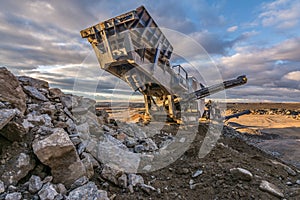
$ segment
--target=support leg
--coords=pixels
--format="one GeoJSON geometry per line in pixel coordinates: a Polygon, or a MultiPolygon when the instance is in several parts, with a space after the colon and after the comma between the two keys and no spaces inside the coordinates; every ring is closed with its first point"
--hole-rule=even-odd
{"type": "Polygon", "coordinates": [[[150,113],[149,111],[151,107],[151,101],[150,96],[144,95],[145,109],[144,121],[150,121],[150,113]]]}
{"type": "Polygon", "coordinates": [[[171,118],[174,118],[174,112],[175,114],[174,107],[175,109],[174,104],[174,99],[172,95],[169,95],[167,96],[168,100],[168,107],[169,111],[168,112],[170,113],[168,113],[171,118]]]}

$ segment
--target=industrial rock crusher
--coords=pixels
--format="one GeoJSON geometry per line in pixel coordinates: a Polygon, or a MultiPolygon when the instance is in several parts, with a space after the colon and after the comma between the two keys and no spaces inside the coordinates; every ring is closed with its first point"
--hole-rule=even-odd
{"type": "Polygon", "coordinates": [[[222,90],[241,85],[246,83],[248,79],[244,75],[228,81],[208,87],[204,87],[197,79],[189,75],[187,71],[180,65],[171,66],[170,59],[174,49],[145,8],[142,6],[134,10],[107,20],[85,29],[80,32],[83,38],[87,38],[94,50],[101,68],[126,82],[133,90],[138,91],[144,95],[145,109],[144,120],[148,121],[154,118],[164,119],[170,121],[181,122],[185,120],[193,120],[197,121],[203,115],[205,104],[203,98],[222,90]]]}

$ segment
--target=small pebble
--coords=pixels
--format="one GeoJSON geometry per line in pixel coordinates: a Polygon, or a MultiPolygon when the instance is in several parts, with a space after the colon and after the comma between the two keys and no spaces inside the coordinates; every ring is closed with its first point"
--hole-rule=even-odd
{"type": "Polygon", "coordinates": [[[285,183],[287,184],[286,185],[290,186],[294,184],[293,183],[289,181],[285,183]]]}
{"type": "Polygon", "coordinates": [[[189,184],[190,185],[194,184],[194,180],[192,179],[190,179],[189,184]]]}
{"type": "Polygon", "coordinates": [[[197,177],[202,174],[203,174],[203,171],[201,170],[197,170],[192,176],[193,178],[197,177]]]}

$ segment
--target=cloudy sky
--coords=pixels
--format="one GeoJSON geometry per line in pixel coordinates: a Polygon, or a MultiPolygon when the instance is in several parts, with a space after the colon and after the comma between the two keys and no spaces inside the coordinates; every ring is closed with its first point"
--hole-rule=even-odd
{"type": "MultiPolygon", "coordinates": [[[[249,81],[247,85],[226,91],[227,99],[241,101],[294,101],[299,102],[300,88],[300,0],[286,0],[264,1],[254,0],[250,1],[230,0],[188,0],[184,1],[176,0],[163,1],[153,0],[144,1],[128,0],[124,1],[120,0],[109,1],[99,0],[84,1],[80,0],[35,1],[31,0],[25,1],[20,0],[10,1],[1,0],[0,12],[0,66],[5,66],[17,75],[26,75],[47,80],[52,87],[58,87],[67,92],[79,93],[83,95],[95,94],[97,99],[118,98],[132,94],[123,84],[111,86],[117,80],[100,70],[90,45],[86,40],[81,38],[79,31],[99,22],[144,5],[160,27],[177,31],[191,38],[203,46],[217,67],[223,79],[230,79],[242,74],[247,75],[249,81]],[[118,94],[116,94],[114,88],[118,88],[118,94]]],[[[172,45],[176,47],[176,39],[172,45]]]]}

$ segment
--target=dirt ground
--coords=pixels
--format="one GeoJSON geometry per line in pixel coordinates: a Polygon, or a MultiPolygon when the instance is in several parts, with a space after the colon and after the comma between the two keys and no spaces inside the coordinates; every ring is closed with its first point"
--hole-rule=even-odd
{"type": "MultiPolygon", "coordinates": [[[[198,134],[191,148],[181,157],[178,160],[167,167],[157,171],[145,174],[141,174],[144,178],[146,183],[156,188],[156,191],[146,191],[137,190],[132,194],[118,187],[110,186],[109,191],[110,195],[117,194],[116,199],[211,199],[281,199],[261,190],[260,191],[259,186],[262,180],[266,180],[277,186],[290,199],[296,199],[300,196],[293,197],[294,188],[300,188],[297,186],[292,187],[285,184],[289,181],[295,183],[300,177],[299,173],[295,176],[291,176],[284,170],[283,166],[274,164],[275,158],[265,153],[254,147],[249,145],[237,138],[233,138],[225,136],[220,139],[215,147],[206,157],[201,159],[197,157],[199,147],[203,140],[201,133],[205,132],[206,126],[200,125],[198,134]],[[238,167],[243,168],[253,173],[254,177],[251,181],[244,181],[234,178],[230,172],[230,169],[238,167]],[[204,173],[199,176],[195,178],[191,176],[198,170],[202,170],[204,173]]],[[[234,130],[225,126],[223,132],[226,134],[234,130]]],[[[100,188],[104,186],[100,179],[99,184],[100,188]]]]}
{"type": "MultiPolygon", "coordinates": [[[[112,185],[108,187],[109,195],[117,194],[116,199],[217,199],[282,199],[259,189],[261,181],[265,180],[277,186],[284,195],[286,199],[300,199],[300,186],[296,182],[300,177],[299,170],[294,166],[299,160],[299,136],[300,121],[285,116],[255,115],[252,114],[238,118],[230,120],[231,124],[223,126],[223,134],[211,152],[203,158],[198,157],[198,151],[208,127],[207,124],[200,124],[198,128],[194,126],[191,131],[197,131],[197,135],[195,140],[188,151],[172,164],[165,168],[150,173],[140,174],[145,178],[145,183],[154,187],[156,191],[138,189],[133,193],[112,185]],[[238,167],[249,170],[253,175],[252,181],[247,181],[239,180],[231,174],[230,169],[238,167]],[[243,139],[235,136],[245,134],[251,138],[251,133],[255,133],[256,143],[261,149],[246,143],[243,139]],[[277,163],[285,163],[297,172],[296,175],[291,175],[283,165],[277,163]],[[203,170],[202,174],[194,178],[191,176],[198,170],[203,170]],[[239,131],[243,128],[249,133],[237,132],[233,129],[239,131]],[[274,156],[274,152],[279,152],[279,154],[284,156],[274,156]],[[271,154],[267,154],[265,150],[270,150],[271,154]],[[292,162],[294,165],[287,164],[292,162]]],[[[271,107],[297,110],[300,104],[269,104],[265,105],[261,104],[235,104],[228,108],[242,110],[251,108],[260,109],[268,109],[271,107]]],[[[98,183],[100,188],[107,187],[104,180],[98,178],[98,183]]]]}
{"type": "MultiPolygon", "coordinates": [[[[258,141],[257,145],[261,148],[266,150],[272,152],[285,161],[290,163],[300,168],[300,122],[299,118],[296,118],[291,115],[275,114],[261,114],[263,115],[255,114],[251,114],[242,116],[228,120],[226,124],[232,127],[236,130],[242,133],[257,135],[262,135],[266,139],[258,141]]],[[[232,109],[236,109],[240,110],[247,109],[257,109],[261,110],[280,109],[285,109],[291,111],[300,111],[300,103],[288,103],[284,104],[276,103],[267,103],[265,104],[241,104],[229,105],[228,107],[232,109]]]]}

